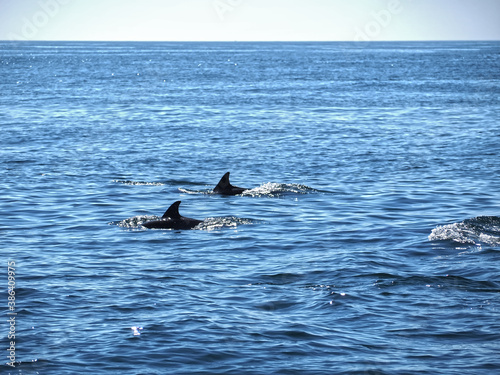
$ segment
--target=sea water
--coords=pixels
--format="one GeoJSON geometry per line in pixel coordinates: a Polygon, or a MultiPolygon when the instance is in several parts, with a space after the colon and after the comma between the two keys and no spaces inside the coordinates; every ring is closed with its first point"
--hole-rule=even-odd
{"type": "Polygon", "coordinates": [[[13,374],[491,374],[500,372],[500,42],[233,43],[0,42],[0,201],[2,340],[1,372],[13,374]],[[180,214],[205,221],[193,230],[148,230],[140,224],[160,217],[170,205],[180,199],[180,214]],[[250,189],[238,196],[217,196],[210,192],[227,170],[233,184],[250,189]]]}

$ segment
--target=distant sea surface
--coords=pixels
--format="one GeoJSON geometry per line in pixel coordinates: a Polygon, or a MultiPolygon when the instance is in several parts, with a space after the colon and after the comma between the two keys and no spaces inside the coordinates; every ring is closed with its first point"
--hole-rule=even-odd
{"type": "Polygon", "coordinates": [[[216,43],[0,42],[0,194],[1,374],[381,374],[492,374],[500,372],[500,42],[216,43]],[[140,224],[160,217],[173,202],[181,200],[180,214],[205,221],[193,230],[148,230],[140,224]],[[228,170],[233,184],[250,189],[237,196],[213,195],[211,190],[228,170]],[[8,310],[8,261],[15,265],[15,308],[8,310]],[[15,362],[8,365],[11,326],[8,320],[15,311],[15,362]]]}

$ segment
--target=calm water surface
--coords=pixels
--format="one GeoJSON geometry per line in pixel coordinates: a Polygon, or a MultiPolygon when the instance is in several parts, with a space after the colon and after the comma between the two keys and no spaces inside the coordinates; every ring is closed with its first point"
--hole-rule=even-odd
{"type": "Polygon", "coordinates": [[[8,350],[2,350],[1,374],[491,374],[500,369],[500,42],[402,43],[69,43],[0,42],[0,220],[3,317],[0,332],[3,349],[9,348],[7,261],[16,262],[15,368],[8,366],[8,350]],[[195,231],[146,230],[140,223],[159,217],[177,199],[182,215],[205,220],[195,231]],[[251,189],[242,195],[229,197],[208,194],[227,170],[234,184],[251,189]]]}

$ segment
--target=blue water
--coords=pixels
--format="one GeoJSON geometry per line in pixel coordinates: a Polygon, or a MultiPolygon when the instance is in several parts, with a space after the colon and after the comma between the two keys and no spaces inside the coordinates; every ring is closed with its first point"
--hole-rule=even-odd
{"type": "Polygon", "coordinates": [[[494,374],[500,372],[500,42],[351,43],[176,43],[0,42],[0,166],[1,306],[2,374],[494,374]],[[180,214],[205,221],[194,230],[147,230],[140,223],[157,218],[176,200],[181,200],[180,214]],[[7,261],[16,262],[16,310],[15,367],[8,366],[7,261]],[[251,189],[242,195],[229,197],[208,194],[227,170],[233,184],[251,189]]]}

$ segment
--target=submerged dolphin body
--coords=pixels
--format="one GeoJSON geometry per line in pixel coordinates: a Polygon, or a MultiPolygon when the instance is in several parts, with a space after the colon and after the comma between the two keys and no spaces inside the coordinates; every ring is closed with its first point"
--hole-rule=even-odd
{"type": "Polygon", "coordinates": [[[227,172],[221,179],[217,185],[213,190],[213,194],[214,193],[225,195],[235,195],[243,193],[244,191],[248,189],[235,186],[231,185],[229,181],[229,176],[230,172],[227,172]]]}
{"type": "Polygon", "coordinates": [[[142,225],[147,228],[152,229],[192,229],[192,228],[204,221],[195,219],[184,217],[179,214],[179,206],[182,201],[177,201],[169,207],[160,220],[150,221],[143,224],[142,225]]]}

